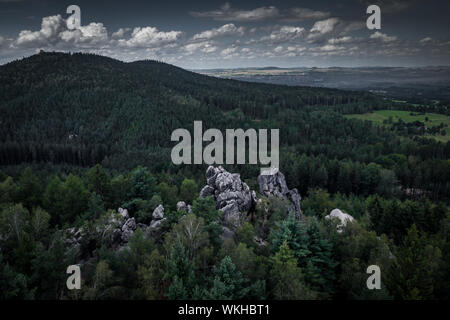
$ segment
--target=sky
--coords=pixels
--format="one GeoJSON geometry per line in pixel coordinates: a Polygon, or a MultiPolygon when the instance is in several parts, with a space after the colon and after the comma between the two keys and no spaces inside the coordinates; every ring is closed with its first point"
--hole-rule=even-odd
{"type": "Polygon", "coordinates": [[[189,69],[200,69],[274,66],[283,67],[321,67],[336,66],[349,67],[372,66],[415,66],[450,65],[450,0],[356,0],[236,1],[180,1],[170,0],[146,1],[128,0],[124,1],[104,0],[99,1],[73,0],[0,0],[0,64],[31,55],[40,51],[91,52],[127,61],[150,59],[162,61],[189,69]],[[366,25],[368,5],[377,4],[381,10],[381,30],[369,30],[366,25]],[[69,5],[77,5],[81,12],[81,25],[73,30],[69,28],[67,22],[70,16],[66,11],[69,5]]]}

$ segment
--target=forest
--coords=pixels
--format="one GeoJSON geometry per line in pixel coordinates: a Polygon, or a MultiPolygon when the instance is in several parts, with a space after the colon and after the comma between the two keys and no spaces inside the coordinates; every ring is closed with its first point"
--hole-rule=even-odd
{"type": "MultiPolygon", "coordinates": [[[[341,299],[447,300],[450,296],[450,218],[448,209],[450,190],[450,142],[445,143],[397,126],[388,127],[346,116],[393,108],[389,101],[367,92],[256,83],[215,78],[194,73],[157,61],[124,62],[92,54],[41,52],[35,55],[0,66],[0,299],[100,300],[105,299],[341,299]],[[302,220],[291,214],[285,201],[258,193],[259,165],[226,165],[226,171],[239,174],[251,190],[257,190],[260,201],[234,231],[232,237],[223,238],[223,219],[213,196],[201,197],[200,192],[206,183],[206,165],[174,165],[170,159],[172,131],[180,127],[193,131],[193,122],[200,120],[206,128],[280,129],[280,167],[289,188],[296,188],[301,196],[302,220]],[[112,218],[119,219],[119,208],[124,208],[137,226],[124,245],[117,246],[106,231],[112,218]],[[336,207],[355,218],[341,232],[325,217],[336,207]],[[68,290],[66,268],[74,264],[81,265],[82,283],[80,290],[68,290]],[[381,266],[382,290],[368,290],[366,268],[370,265],[381,266]],[[164,207],[164,218],[158,228],[150,231],[142,226],[152,224],[160,204],[164,207]],[[79,229],[83,235],[75,247],[71,241],[79,229]],[[192,225],[198,226],[195,233],[187,235],[185,229],[192,225]],[[179,200],[189,205],[189,210],[179,210],[179,200]]],[[[447,107],[440,106],[435,112],[447,113],[447,107]]]]}

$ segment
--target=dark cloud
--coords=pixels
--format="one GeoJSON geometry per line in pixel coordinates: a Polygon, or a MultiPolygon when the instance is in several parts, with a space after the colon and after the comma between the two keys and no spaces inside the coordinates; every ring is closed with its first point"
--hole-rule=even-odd
{"type": "Polygon", "coordinates": [[[277,20],[295,22],[316,19],[323,19],[329,17],[330,13],[329,12],[317,11],[306,8],[292,8],[281,10],[273,6],[268,6],[260,7],[250,10],[233,9],[229,3],[225,3],[223,6],[216,10],[200,12],[190,12],[191,15],[195,17],[206,18],[223,21],[231,21],[246,22],[270,20],[277,20]]]}

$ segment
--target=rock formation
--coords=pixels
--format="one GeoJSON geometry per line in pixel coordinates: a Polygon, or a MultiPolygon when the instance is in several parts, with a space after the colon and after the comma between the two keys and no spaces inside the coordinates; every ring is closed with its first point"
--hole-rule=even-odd
{"type": "Polygon", "coordinates": [[[224,224],[233,229],[237,228],[246,217],[253,205],[256,197],[255,193],[250,190],[247,184],[241,181],[239,174],[234,174],[230,173],[220,166],[216,168],[212,166],[209,166],[206,172],[207,185],[201,190],[200,195],[202,197],[214,196],[217,209],[221,211],[224,224]]]}
{"type": "Polygon", "coordinates": [[[325,219],[332,219],[334,218],[339,219],[340,223],[337,226],[337,232],[341,233],[343,229],[346,225],[348,222],[352,222],[355,219],[350,215],[348,214],[343,212],[339,209],[335,208],[337,209],[333,209],[329,215],[325,216],[325,219]]]}
{"type": "MultiPolygon", "coordinates": [[[[120,249],[125,246],[126,246],[129,240],[137,229],[140,228],[141,230],[151,232],[157,230],[166,219],[164,216],[164,207],[160,204],[153,212],[150,225],[140,223],[136,223],[135,218],[129,216],[127,209],[119,208],[117,213],[112,212],[106,217],[103,225],[96,228],[94,232],[94,238],[103,243],[104,243],[113,248],[120,249]]],[[[86,230],[83,228],[76,229],[72,228],[67,230],[66,230],[68,238],[67,243],[74,248],[79,248],[83,239],[92,238],[92,230],[86,230]],[[91,237],[87,237],[90,233],[91,237]]]]}
{"type": "Polygon", "coordinates": [[[156,207],[152,214],[152,219],[149,229],[153,230],[158,228],[161,224],[162,222],[166,220],[166,218],[164,218],[164,209],[163,205],[160,204],[158,207],[156,207]]]}
{"type": "Polygon", "coordinates": [[[179,211],[183,211],[187,213],[190,213],[192,208],[192,206],[187,204],[183,201],[178,201],[180,202],[177,202],[176,206],[176,210],[179,211]]]}
{"type": "Polygon", "coordinates": [[[291,212],[293,212],[298,219],[302,218],[301,207],[300,203],[301,197],[298,192],[295,188],[291,190],[288,189],[284,175],[279,170],[275,174],[271,175],[258,175],[258,182],[260,190],[260,193],[268,197],[273,196],[289,200],[291,204],[289,210],[291,212]]]}

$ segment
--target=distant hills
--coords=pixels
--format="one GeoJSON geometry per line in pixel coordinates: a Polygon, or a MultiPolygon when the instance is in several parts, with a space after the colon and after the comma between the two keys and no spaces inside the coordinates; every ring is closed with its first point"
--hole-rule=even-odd
{"type": "Polygon", "coordinates": [[[340,67],[318,68],[281,68],[273,67],[205,70],[197,71],[203,74],[225,78],[256,82],[301,86],[325,87],[352,90],[369,90],[375,93],[388,96],[417,99],[427,99],[450,100],[450,67],[446,66],[414,67],[368,67],[352,68],[340,67]]]}
{"type": "Polygon", "coordinates": [[[192,129],[194,120],[202,120],[207,127],[224,128],[236,128],[254,126],[255,122],[260,125],[279,127],[284,126],[273,117],[284,110],[299,113],[308,106],[323,106],[375,104],[377,100],[371,93],[349,92],[333,89],[281,86],[277,85],[252,83],[221,79],[192,72],[167,64],[155,61],[142,61],[127,63],[97,55],[76,53],[72,54],[42,52],[36,55],[0,66],[0,163],[9,164],[32,161],[67,162],[84,165],[94,164],[119,155],[126,158],[128,154],[133,153],[129,161],[136,159],[135,153],[141,153],[146,156],[153,153],[156,162],[162,163],[158,157],[168,153],[167,148],[174,146],[170,139],[172,131],[178,128],[192,129]]]}

